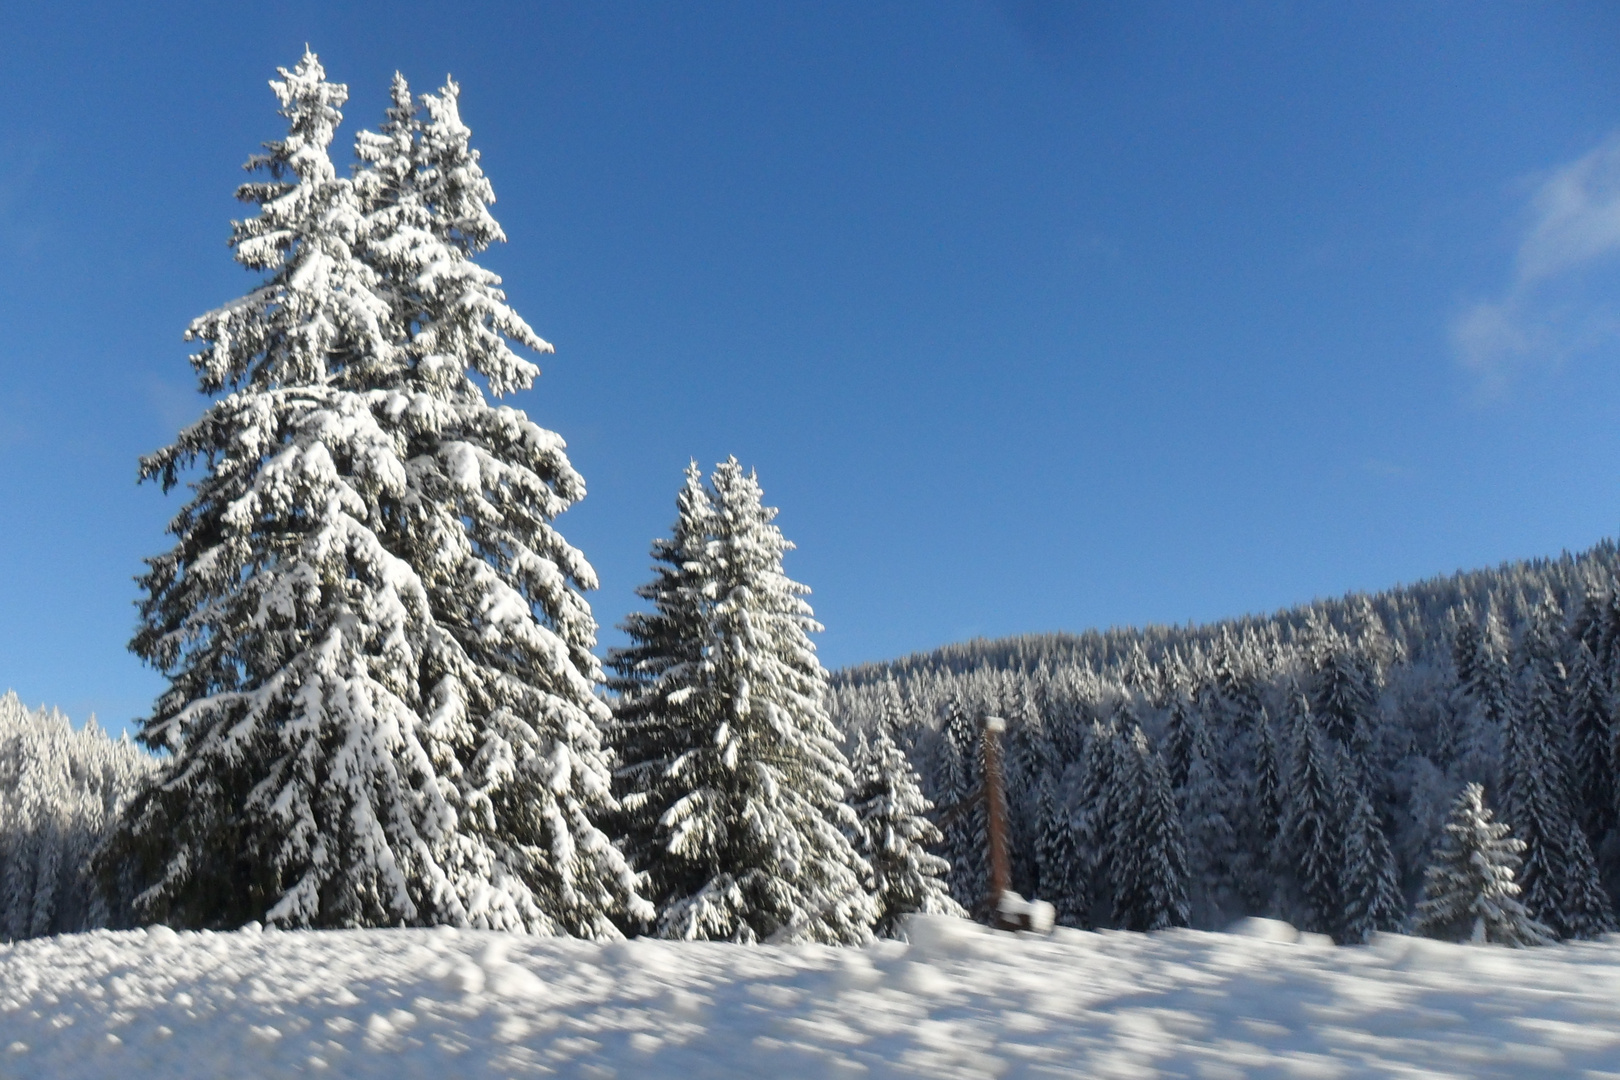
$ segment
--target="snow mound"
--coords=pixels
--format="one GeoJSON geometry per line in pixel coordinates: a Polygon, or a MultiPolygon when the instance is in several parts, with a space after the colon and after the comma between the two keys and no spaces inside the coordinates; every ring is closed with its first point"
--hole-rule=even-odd
{"type": "Polygon", "coordinates": [[[994,933],[957,919],[923,918],[907,922],[910,943],[882,942],[864,949],[633,941],[606,944],[443,929],[312,932],[96,932],[0,946],[0,1076],[22,1080],[327,1076],[409,1078],[560,1075],[586,1077],[1119,1077],[1366,1076],[1575,1077],[1620,1072],[1620,940],[1526,950],[1465,946],[1381,934],[1368,948],[1337,949],[1290,941],[1281,924],[1244,923],[1240,934],[1060,931],[1051,938],[994,933]]]}

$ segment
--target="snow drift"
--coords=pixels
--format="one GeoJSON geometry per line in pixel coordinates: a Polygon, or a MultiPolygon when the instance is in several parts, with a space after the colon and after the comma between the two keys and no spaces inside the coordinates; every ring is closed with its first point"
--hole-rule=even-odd
{"type": "Polygon", "coordinates": [[[564,1075],[590,1077],[889,1077],[1585,1076],[1620,1071],[1620,939],[1520,951],[1381,935],[1371,947],[1339,948],[1280,923],[1251,920],[1233,934],[1180,930],[1149,934],[1060,930],[1052,939],[999,934],[960,919],[923,917],[910,922],[911,943],[882,942],[867,948],[746,946],[633,940],[607,944],[451,929],[208,933],[107,931],[0,946],[0,1075],[19,1078],[282,1076],[423,1077],[564,1075]]]}

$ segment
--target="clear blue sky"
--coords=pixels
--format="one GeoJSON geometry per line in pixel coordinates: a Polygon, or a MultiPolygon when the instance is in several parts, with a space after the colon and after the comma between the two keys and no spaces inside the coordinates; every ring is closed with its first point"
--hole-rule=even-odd
{"type": "Polygon", "coordinates": [[[648,571],[647,543],[668,528],[683,464],[735,455],[756,468],[796,551],[788,570],[812,588],[829,666],[889,657],[972,636],[1216,618],[1589,544],[1620,526],[1620,13],[1614,4],[1402,3],[1041,4],[1033,3],[348,4],[79,4],[7,4],[0,131],[0,686],[114,726],[144,711],[161,683],[126,652],[142,558],[167,548],[163,525],[181,500],[134,482],[136,456],[161,446],[201,409],[180,335],[189,319],[250,287],[224,245],[244,157],[282,129],[266,81],[310,44],[352,95],[341,140],[379,121],[396,67],[423,91],[454,74],[512,241],[489,257],[521,313],[559,350],[518,405],[566,438],[592,493],[559,524],[600,571],[594,607],[609,645],[648,571]]]}

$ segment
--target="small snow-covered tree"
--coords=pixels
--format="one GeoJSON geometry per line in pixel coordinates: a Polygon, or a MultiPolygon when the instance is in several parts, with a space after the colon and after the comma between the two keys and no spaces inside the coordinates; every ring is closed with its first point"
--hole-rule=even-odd
{"type": "Polygon", "coordinates": [[[777,510],[764,506],[758,481],[732,458],[717,466],[705,487],[689,471],[673,540],[653,548],[663,568],[644,594],[655,601],[655,615],[625,624],[633,644],[610,659],[619,675],[620,773],[626,807],[631,811],[629,849],[638,853],[658,906],[656,933],[674,939],[866,941],[878,910],[861,882],[869,870],[847,838],[859,825],[845,798],[853,779],[826,711],[827,677],[808,635],[821,629],[804,597],[809,590],[785,576],[781,558],[792,546],[773,523],[777,510]],[[666,639],[673,656],[654,655],[666,639]]]}
{"type": "Polygon", "coordinates": [[[1415,929],[1421,935],[1455,941],[1487,942],[1518,947],[1551,943],[1552,930],[1536,921],[1519,900],[1520,889],[1515,878],[1524,846],[1503,823],[1494,821],[1491,811],[1484,806],[1482,785],[1469,783],[1454,802],[1442,838],[1425,873],[1424,895],[1418,906],[1415,929]]]}
{"type": "Polygon", "coordinates": [[[927,816],[933,807],[921,792],[914,769],[889,734],[886,724],[877,726],[870,740],[862,732],[858,737],[852,767],[854,786],[849,800],[858,818],[857,849],[869,867],[868,887],[878,906],[877,934],[893,938],[904,915],[914,913],[966,916],[966,911],[951,898],[944,879],[950,863],[925,849],[940,842],[940,832],[927,816]]]}
{"type": "Polygon", "coordinates": [[[233,227],[237,261],[266,276],[247,296],[195,320],[188,331],[203,392],[219,396],[173,445],[142,460],[142,476],[172,490],[194,468],[193,497],[170,524],[176,547],[150,562],[134,651],[170,680],[139,737],[173,755],[160,781],[135,801],[103,867],[110,874],[133,869],[148,885],[135,901],[143,918],[224,927],[258,918],[292,927],[439,923],[592,936],[616,936],[614,920],[641,909],[631,869],[597,823],[612,808],[593,617],[581,591],[595,586],[594,571],[551,522],[585,492],[560,439],[513,408],[491,406],[475,375],[497,395],[528,387],[539,370],[511,348],[550,349],[506,304],[497,279],[472,257],[502,235],[486,209],[494,197],[458,116],[454,84],[424,100],[423,122],[399,79],[383,134],[363,142],[360,178],[340,177],[328,152],[347,92],[310,54],[273,84],[290,131],[248,164],[266,175],[237,192],[258,211],[233,227]]]}

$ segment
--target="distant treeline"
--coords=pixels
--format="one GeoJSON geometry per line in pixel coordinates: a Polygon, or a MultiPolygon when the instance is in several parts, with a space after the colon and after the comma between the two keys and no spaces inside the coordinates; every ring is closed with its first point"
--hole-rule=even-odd
{"type": "Polygon", "coordinates": [[[944,829],[953,893],[971,908],[986,889],[982,812],[977,806],[980,724],[989,713],[1007,717],[1007,792],[1015,889],[1055,902],[1062,920],[1080,926],[1223,926],[1244,915],[1273,915],[1347,941],[1406,924],[1450,807],[1469,782],[1482,783],[1488,803],[1527,846],[1519,877],[1530,912],[1561,936],[1586,936],[1608,929],[1620,887],[1620,836],[1616,836],[1614,704],[1620,684],[1620,551],[1608,540],[1581,554],[1521,562],[1204,626],[1156,627],[972,641],[836,674],[833,715],[845,732],[868,731],[889,718],[940,810],[962,807],[944,829]]]}

